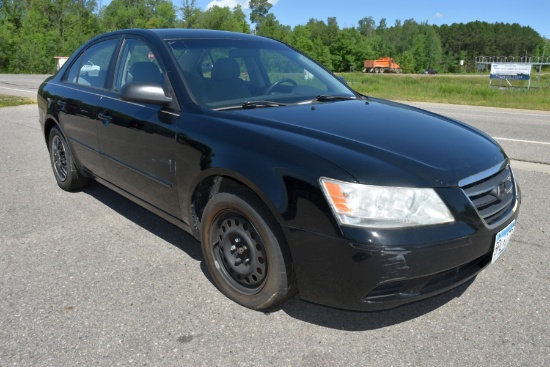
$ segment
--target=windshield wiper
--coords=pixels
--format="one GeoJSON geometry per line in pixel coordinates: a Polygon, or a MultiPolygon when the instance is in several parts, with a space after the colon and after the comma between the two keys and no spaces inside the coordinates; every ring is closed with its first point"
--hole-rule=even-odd
{"type": "Polygon", "coordinates": [[[223,111],[239,109],[253,109],[259,107],[270,107],[287,106],[290,104],[281,103],[272,101],[268,101],[260,100],[258,101],[247,101],[242,104],[238,105],[233,105],[224,107],[214,108],[214,110],[219,111],[223,111]]]}
{"type": "Polygon", "coordinates": [[[334,101],[349,100],[353,100],[358,99],[354,96],[350,96],[334,95],[320,95],[316,97],[316,100],[322,102],[334,101]]]}
{"type": "Polygon", "coordinates": [[[245,109],[252,109],[258,107],[271,107],[288,106],[288,104],[278,102],[270,101],[261,100],[257,101],[247,101],[243,103],[242,108],[245,109]]]}

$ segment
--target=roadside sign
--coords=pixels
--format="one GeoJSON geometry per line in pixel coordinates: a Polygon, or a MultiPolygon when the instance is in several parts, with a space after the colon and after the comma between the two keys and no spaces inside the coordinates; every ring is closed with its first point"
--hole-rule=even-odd
{"type": "Polygon", "coordinates": [[[153,61],[155,58],[154,54],[152,53],[154,52],[149,52],[148,55],[148,59],[151,61],[153,61]]]}
{"type": "Polygon", "coordinates": [[[490,78],[493,79],[519,80],[530,80],[532,65],[530,64],[523,64],[501,63],[491,63],[491,69],[490,78]]]}

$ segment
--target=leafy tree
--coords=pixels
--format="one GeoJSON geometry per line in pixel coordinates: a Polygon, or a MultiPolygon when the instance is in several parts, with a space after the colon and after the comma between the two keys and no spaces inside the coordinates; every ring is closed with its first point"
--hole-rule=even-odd
{"type": "Polygon", "coordinates": [[[426,38],[425,48],[426,60],[427,61],[426,66],[428,68],[433,68],[437,69],[441,63],[443,55],[443,52],[440,39],[435,28],[426,24],[424,27],[423,32],[426,38]]]}
{"type": "Polygon", "coordinates": [[[314,42],[312,39],[310,31],[307,26],[299,25],[294,28],[289,40],[288,39],[288,43],[297,49],[313,57],[314,47],[315,49],[314,42]]]}
{"type": "Polygon", "coordinates": [[[58,46],[59,32],[51,27],[50,21],[45,14],[48,9],[48,2],[44,0],[33,1],[34,6],[27,10],[25,16],[22,20],[20,29],[18,33],[18,40],[8,66],[9,70],[16,73],[44,73],[53,71],[54,61],[52,57],[56,54],[56,46],[58,46]],[[36,31],[42,29],[42,31],[37,33],[36,31]]]}
{"type": "Polygon", "coordinates": [[[366,37],[373,37],[376,31],[376,23],[372,16],[368,16],[370,17],[365,17],[360,20],[359,19],[358,25],[359,25],[358,29],[361,34],[366,37]]]}
{"type": "Polygon", "coordinates": [[[198,23],[199,28],[218,30],[234,31],[235,32],[248,33],[249,30],[245,15],[240,6],[237,6],[233,12],[227,7],[214,6],[203,13],[198,23]]]}
{"type": "Polygon", "coordinates": [[[334,67],[332,63],[332,59],[329,47],[323,44],[320,39],[315,39],[313,44],[313,48],[312,53],[309,55],[325,67],[330,70],[334,70],[334,67]]]}
{"type": "Polygon", "coordinates": [[[168,28],[175,27],[176,23],[176,11],[173,3],[169,0],[112,0],[110,4],[103,10],[103,26],[104,30],[109,31],[120,29],[135,28],[151,28],[164,27],[168,28]]]}
{"type": "MultiPolygon", "coordinates": [[[[391,56],[401,65],[404,72],[417,72],[429,67],[452,72],[461,71],[460,60],[466,60],[468,71],[473,70],[473,61],[476,56],[522,56],[541,55],[546,44],[546,55],[550,54],[550,44],[531,28],[517,24],[476,22],[437,26],[417,22],[413,19],[396,20],[394,26],[388,26],[384,18],[377,23],[370,15],[359,20],[357,27],[340,28],[335,17],[330,17],[326,21],[311,19],[305,24],[292,28],[279,22],[273,14],[269,12],[272,6],[268,0],[251,0],[249,4],[251,9],[250,20],[254,25],[257,34],[285,41],[315,58],[331,70],[346,71],[352,67],[360,71],[364,59],[373,59],[384,56],[391,56]]],[[[186,28],[207,28],[249,33],[250,26],[241,7],[229,8],[213,7],[204,11],[199,8],[196,0],[181,0],[181,19],[177,18],[176,9],[170,0],[112,0],[107,7],[98,8],[97,0],[0,0],[0,72],[22,72],[49,73],[55,69],[54,55],[67,56],[76,50],[83,42],[100,33],[123,28],[168,28],[178,26],[186,28]]]]}
{"type": "Polygon", "coordinates": [[[415,65],[414,72],[419,72],[426,68],[427,63],[426,56],[426,37],[422,34],[416,34],[413,38],[412,47],[411,51],[415,61],[415,65]]]}
{"type": "Polygon", "coordinates": [[[332,65],[336,71],[363,70],[363,61],[372,54],[372,50],[369,50],[366,40],[356,28],[345,28],[337,34],[333,47],[331,47],[331,52],[333,56],[332,61],[332,65]]]}
{"type": "Polygon", "coordinates": [[[293,30],[288,26],[284,26],[279,23],[274,14],[270,13],[266,17],[261,26],[257,31],[257,35],[273,38],[279,40],[290,43],[290,36],[293,30]]]}
{"type": "Polygon", "coordinates": [[[250,19],[252,23],[256,24],[256,29],[260,28],[262,23],[266,18],[268,13],[272,6],[267,0],[250,0],[249,5],[250,11],[251,11],[250,15],[250,19]]]}
{"type": "Polygon", "coordinates": [[[198,28],[199,24],[199,20],[203,13],[201,9],[197,6],[196,0],[182,0],[182,6],[180,9],[182,13],[182,19],[180,25],[183,28],[198,28]]]}
{"type": "Polygon", "coordinates": [[[25,1],[17,0],[0,0],[0,18],[3,22],[1,23],[10,24],[16,29],[20,29],[22,24],[22,20],[24,16],[27,5],[25,1]]]}
{"type": "Polygon", "coordinates": [[[405,51],[401,57],[399,64],[401,68],[403,73],[415,73],[417,69],[416,67],[415,58],[412,51],[405,51]]]}
{"type": "Polygon", "coordinates": [[[146,24],[146,28],[172,28],[176,27],[177,22],[176,11],[175,7],[171,1],[163,0],[149,0],[148,7],[149,5],[150,12],[149,18],[146,24]]]}

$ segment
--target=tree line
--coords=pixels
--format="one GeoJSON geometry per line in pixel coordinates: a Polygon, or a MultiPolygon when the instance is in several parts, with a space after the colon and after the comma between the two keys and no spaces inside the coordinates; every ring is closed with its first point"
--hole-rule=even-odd
{"type": "Polygon", "coordinates": [[[113,0],[106,6],[102,6],[95,0],[0,0],[0,73],[52,73],[55,69],[54,56],[69,56],[83,43],[94,36],[109,31],[127,28],[197,28],[223,30],[261,35],[283,41],[313,57],[331,70],[338,72],[363,69],[363,61],[391,55],[406,73],[416,73],[430,67],[445,72],[473,71],[475,56],[541,56],[549,42],[530,27],[517,24],[476,22],[437,26],[409,19],[388,25],[385,18],[375,21],[370,15],[360,19],[355,27],[340,27],[335,16],[325,20],[310,19],[306,24],[293,27],[281,24],[273,13],[267,0],[251,0],[249,20],[240,6],[232,8],[214,6],[206,10],[200,9],[195,0],[181,0],[181,6],[177,7],[169,0],[113,0]],[[466,60],[465,66],[460,65],[460,60],[466,60]]]}

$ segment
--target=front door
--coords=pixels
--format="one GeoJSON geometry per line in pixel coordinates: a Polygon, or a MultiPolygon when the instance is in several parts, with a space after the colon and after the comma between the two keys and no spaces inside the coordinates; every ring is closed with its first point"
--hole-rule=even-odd
{"type": "Polygon", "coordinates": [[[98,133],[100,149],[103,160],[106,180],[171,215],[181,219],[176,180],[176,169],[175,154],[177,121],[179,117],[179,113],[168,108],[150,104],[139,104],[123,101],[118,98],[118,92],[124,84],[133,81],[165,83],[165,71],[150,46],[140,39],[127,38],[122,46],[114,82],[112,94],[101,97],[98,106],[98,133]]]}

